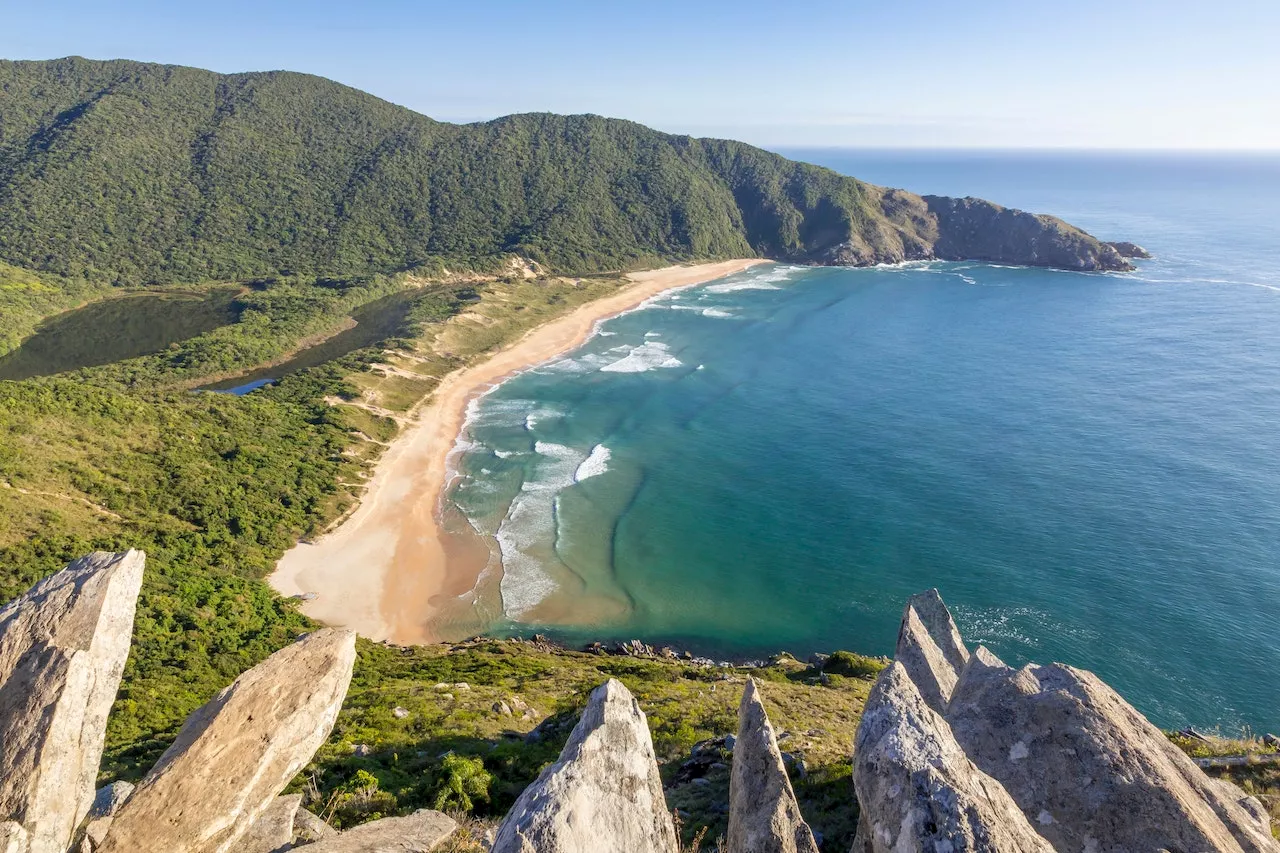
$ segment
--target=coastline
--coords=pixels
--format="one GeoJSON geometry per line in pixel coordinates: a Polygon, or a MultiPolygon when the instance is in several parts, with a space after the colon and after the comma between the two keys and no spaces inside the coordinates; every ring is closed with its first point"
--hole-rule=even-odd
{"type": "Polygon", "coordinates": [[[473,400],[512,375],[575,349],[592,336],[598,324],[665,292],[718,279],[767,261],[760,259],[743,259],[688,266],[675,266],[629,274],[631,285],[530,330],[523,337],[479,362],[445,376],[409,426],[397,436],[379,460],[357,508],[334,529],[310,543],[298,543],[282,557],[268,581],[283,596],[316,595],[300,607],[305,614],[328,625],[351,628],[367,638],[407,645],[437,641],[432,619],[442,608],[434,599],[445,594],[450,600],[474,587],[488,557],[488,546],[447,531],[442,523],[443,499],[451,468],[449,461],[473,400]]]}

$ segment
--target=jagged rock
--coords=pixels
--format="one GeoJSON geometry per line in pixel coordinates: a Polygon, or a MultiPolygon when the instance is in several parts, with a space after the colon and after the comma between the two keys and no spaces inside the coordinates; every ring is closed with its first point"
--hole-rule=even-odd
{"type": "Polygon", "coordinates": [[[1108,242],[1107,245],[1115,249],[1122,258],[1150,259],[1153,256],[1144,248],[1134,243],[1126,241],[1119,241],[1117,242],[1108,242]]]}
{"type": "Polygon", "coordinates": [[[0,825],[0,853],[28,853],[29,847],[27,834],[21,825],[13,821],[2,821],[0,825]]]}
{"type": "Polygon", "coordinates": [[[336,830],[318,816],[304,808],[300,808],[295,815],[293,827],[295,842],[299,844],[309,844],[320,841],[337,834],[336,830]]]}
{"type": "Polygon", "coordinates": [[[186,720],[178,736],[119,811],[98,853],[131,853],[142,850],[191,853],[226,853],[237,849],[236,842],[313,755],[331,731],[351,677],[355,656],[355,633],[328,629],[312,633],[251,669],[186,720]]]}
{"type": "Polygon", "coordinates": [[[294,837],[294,823],[301,804],[302,796],[296,794],[276,797],[254,821],[246,833],[239,838],[235,845],[235,853],[284,853],[292,848],[294,837]]]}
{"type": "Polygon", "coordinates": [[[19,832],[10,829],[8,845],[14,849],[24,843],[32,853],[64,853],[89,809],[104,742],[107,716],[116,695],[130,646],[136,604],[145,565],[145,554],[139,550],[115,554],[98,552],[76,560],[0,610],[0,818],[20,824],[27,840],[18,842],[19,832]]]}
{"type": "Polygon", "coordinates": [[[951,735],[950,728],[922,696],[902,663],[896,661],[881,674],[867,701],[855,740],[854,782],[862,813],[855,850],[879,853],[934,853],[941,850],[1035,853],[1050,853],[1054,849],[1037,833],[1002,786],[974,765],[951,735]]]}
{"type": "Polygon", "coordinates": [[[936,588],[908,598],[901,624],[895,655],[932,709],[940,713],[944,712],[958,678],[969,658],[969,653],[951,616],[936,588]]]}
{"type": "Polygon", "coordinates": [[[769,720],[754,679],[748,679],[739,708],[739,725],[731,772],[727,848],[730,853],[818,853],[818,847],[810,829],[802,817],[769,720]]]}
{"type": "Polygon", "coordinates": [[[115,815],[135,789],[134,784],[124,781],[116,781],[98,790],[95,795],[88,815],[95,818],[110,817],[115,815]]]}
{"type": "Polygon", "coordinates": [[[1280,851],[1280,846],[1239,801],[1245,794],[1232,786],[1218,785],[1117,693],[1091,673],[1058,664],[1011,669],[982,648],[976,652],[954,690],[946,719],[957,741],[976,765],[999,781],[1042,835],[1060,850],[1154,850],[1280,851]]]}
{"type": "Polygon", "coordinates": [[[675,853],[677,845],[673,823],[667,809],[647,723],[636,701],[621,683],[612,679],[591,693],[590,700],[561,755],[521,795],[501,825],[492,853],[597,853],[601,851],[626,851],[630,853],[675,853]]]}
{"type": "Polygon", "coordinates": [[[308,853],[427,853],[451,835],[457,829],[457,822],[440,812],[423,809],[405,817],[384,818],[352,828],[303,848],[308,853]]]}

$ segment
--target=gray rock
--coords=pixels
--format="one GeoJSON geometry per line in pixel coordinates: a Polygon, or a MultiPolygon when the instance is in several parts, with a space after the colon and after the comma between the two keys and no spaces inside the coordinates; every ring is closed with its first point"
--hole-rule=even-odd
{"type": "Polygon", "coordinates": [[[612,679],[594,691],[558,760],[546,769],[521,795],[501,825],[492,853],[599,853],[603,851],[626,851],[630,853],[675,853],[677,845],[673,823],[667,808],[646,719],[633,697],[621,683],[612,679]]]}
{"type": "Polygon", "coordinates": [[[396,719],[403,719],[409,716],[410,712],[402,707],[397,706],[393,709],[392,714],[396,719]]]}
{"type": "Polygon", "coordinates": [[[337,831],[318,816],[304,808],[300,808],[296,813],[294,820],[293,829],[295,842],[299,844],[310,844],[327,838],[337,834],[337,831]]]}
{"type": "Polygon", "coordinates": [[[1152,256],[1146,249],[1134,243],[1126,241],[1119,241],[1117,242],[1108,242],[1107,245],[1115,249],[1122,258],[1150,259],[1152,256]]]}
{"type": "MultiPolygon", "coordinates": [[[[140,550],[116,554],[98,552],[76,560],[0,610],[0,817],[23,827],[30,853],[65,853],[94,798],[94,785],[103,747],[107,716],[116,695],[130,646],[136,603],[146,559],[140,550]]],[[[10,829],[8,845],[17,847],[18,831],[10,829]]]]}
{"type": "Polygon", "coordinates": [[[96,793],[89,812],[90,817],[98,818],[114,816],[136,787],[131,783],[124,781],[116,781],[100,789],[96,793]]]}
{"type": "Polygon", "coordinates": [[[405,817],[384,818],[352,828],[305,847],[306,853],[427,853],[449,837],[457,829],[457,823],[451,818],[439,812],[424,809],[405,817]]]}
{"type": "Polygon", "coordinates": [[[312,633],[252,668],[186,720],[174,743],[137,787],[117,815],[98,853],[131,853],[146,850],[192,853],[229,853],[290,780],[304,767],[332,729],[351,677],[355,656],[355,634],[349,631],[327,629],[312,633]]]}
{"type": "Polygon", "coordinates": [[[293,847],[295,817],[301,805],[302,795],[295,794],[277,797],[254,821],[246,833],[240,837],[235,846],[236,853],[285,853],[293,847]]]}
{"type": "Polygon", "coordinates": [[[1211,781],[1190,759],[1112,689],[1091,673],[1058,664],[1011,669],[982,649],[974,655],[954,691],[946,719],[958,743],[977,766],[998,780],[1041,834],[1060,850],[1108,849],[1157,850],[1280,851],[1280,846],[1239,801],[1244,792],[1211,781]]]}
{"type": "Polygon", "coordinates": [[[908,675],[933,710],[940,713],[944,712],[956,682],[969,657],[969,653],[951,616],[936,589],[910,597],[905,608],[897,643],[895,659],[906,668],[908,675]]]}
{"type": "Polygon", "coordinates": [[[739,725],[730,779],[730,806],[727,839],[727,853],[818,853],[818,847],[810,829],[802,817],[769,720],[755,681],[749,678],[739,708],[739,725]]]}
{"type": "Polygon", "coordinates": [[[1037,833],[1002,786],[972,763],[952,736],[946,722],[929,705],[901,662],[892,663],[880,676],[867,701],[855,740],[854,782],[862,813],[854,850],[880,853],[934,853],[938,851],[990,851],[994,853],[1052,853],[1053,848],[1037,833]]]}

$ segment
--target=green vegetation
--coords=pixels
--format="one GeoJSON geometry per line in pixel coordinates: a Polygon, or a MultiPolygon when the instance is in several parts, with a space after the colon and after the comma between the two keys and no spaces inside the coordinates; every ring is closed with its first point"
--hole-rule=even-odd
{"type": "Polygon", "coordinates": [[[73,307],[96,296],[103,288],[95,288],[81,281],[64,279],[48,274],[37,274],[0,262],[0,317],[4,321],[0,326],[0,357],[16,348],[36,327],[45,317],[73,307]]]}
{"type": "Polygon", "coordinates": [[[823,662],[822,671],[827,674],[860,678],[875,678],[890,663],[886,658],[872,657],[846,651],[835,651],[823,662]]]}
{"type": "Polygon", "coordinates": [[[1251,736],[1225,737],[1214,734],[1193,737],[1181,732],[1167,732],[1169,740],[1194,759],[1248,756],[1252,759],[1240,765],[1203,767],[1208,775],[1231,782],[1259,800],[1271,818],[1273,834],[1280,839],[1280,761],[1275,761],[1277,749],[1260,738],[1251,736]]]}
{"type": "Polygon", "coordinates": [[[901,216],[893,223],[881,209],[878,190],[825,169],[799,164],[741,143],[666,135],[636,124],[592,116],[520,115],[475,125],[447,125],[322,78],[286,72],[225,75],[184,67],[72,58],[43,62],[0,62],[0,258],[23,267],[96,281],[134,284],[228,280],[295,274],[344,277],[452,264],[442,258],[489,264],[496,255],[516,252],[560,272],[615,270],[668,261],[736,256],[815,257],[847,241],[885,251],[901,250],[901,231],[914,233],[918,225],[901,216]]]}
{"type": "Polygon", "coordinates": [[[704,829],[712,840],[726,829],[729,777],[721,753],[695,771],[680,771],[697,743],[737,732],[737,708],[747,675],[757,677],[783,749],[802,757],[805,767],[793,766],[793,782],[805,816],[841,850],[848,846],[856,826],[857,811],[852,792],[850,750],[858,718],[872,681],[848,678],[824,685],[819,671],[785,657],[762,669],[703,667],[676,660],[617,657],[568,651],[520,641],[483,640],[454,646],[401,649],[361,641],[356,676],[332,738],[294,786],[313,800],[313,808],[340,823],[363,821],[378,813],[444,805],[486,820],[501,817],[542,768],[558,756],[590,691],[611,676],[620,679],[636,696],[648,719],[672,806],[679,809],[686,843],[704,829]]]}

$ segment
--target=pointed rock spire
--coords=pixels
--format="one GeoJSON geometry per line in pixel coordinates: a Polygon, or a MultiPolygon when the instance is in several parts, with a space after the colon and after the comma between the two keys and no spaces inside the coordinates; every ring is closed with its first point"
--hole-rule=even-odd
{"type": "Polygon", "coordinates": [[[770,722],[755,680],[749,678],[739,707],[739,726],[733,754],[730,788],[730,806],[727,840],[728,853],[818,853],[818,847],[812,832],[802,817],[770,722]]]}
{"type": "Polygon", "coordinates": [[[521,795],[500,827],[491,853],[599,853],[603,851],[626,851],[630,853],[676,853],[677,844],[673,823],[667,809],[646,718],[631,694],[619,681],[612,679],[592,692],[590,699],[557,762],[545,769],[521,795]]]}
{"type": "Polygon", "coordinates": [[[139,550],[120,553],[95,553],[76,560],[0,610],[0,821],[11,821],[21,829],[0,830],[10,849],[29,849],[30,853],[64,853],[94,799],[94,786],[103,748],[107,716],[115,698],[131,643],[135,610],[145,564],[145,554],[139,550]],[[13,841],[24,834],[25,842],[13,841]]]}
{"type": "Polygon", "coordinates": [[[176,740],[137,787],[115,817],[97,853],[135,853],[144,849],[176,853],[229,853],[240,849],[236,844],[328,737],[347,691],[355,659],[355,633],[328,628],[311,634],[252,668],[188,718],[176,740]]]}
{"type": "Polygon", "coordinates": [[[902,620],[894,659],[901,663],[925,700],[934,711],[943,713],[960,674],[970,657],[952,617],[935,588],[908,598],[902,620]]]}
{"type": "Polygon", "coordinates": [[[854,782],[862,813],[855,850],[884,853],[933,853],[937,850],[979,850],[994,853],[1052,853],[1053,847],[1035,831],[1011,797],[998,782],[977,768],[956,742],[944,720],[929,706],[901,663],[895,662],[880,676],[867,701],[855,741],[854,782]]]}

